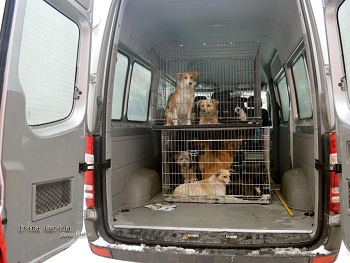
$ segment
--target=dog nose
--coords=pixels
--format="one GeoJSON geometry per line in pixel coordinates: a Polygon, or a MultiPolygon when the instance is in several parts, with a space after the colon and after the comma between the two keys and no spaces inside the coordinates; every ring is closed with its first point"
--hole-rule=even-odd
{"type": "Polygon", "coordinates": [[[190,87],[192,84],[192,82],[189,82],[190,87]]]}

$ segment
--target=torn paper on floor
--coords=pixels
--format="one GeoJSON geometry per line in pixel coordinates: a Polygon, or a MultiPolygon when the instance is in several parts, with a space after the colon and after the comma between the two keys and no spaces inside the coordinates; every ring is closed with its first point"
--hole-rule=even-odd
{"type": "Polygon", "coordinates": [[[145,207],[153,210],[162,211],[173,211],[177,206],[178,205],[164,204],[156,203],[158,204],[154,204],[146,205],[145,207]]]}

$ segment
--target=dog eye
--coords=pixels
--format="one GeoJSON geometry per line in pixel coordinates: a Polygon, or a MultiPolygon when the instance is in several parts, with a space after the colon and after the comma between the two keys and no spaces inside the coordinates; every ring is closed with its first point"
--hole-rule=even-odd
{"type": "Polygon", "coordinates": [[[186,79],[188,79],[187,75],[185,78],[186,79]]]}

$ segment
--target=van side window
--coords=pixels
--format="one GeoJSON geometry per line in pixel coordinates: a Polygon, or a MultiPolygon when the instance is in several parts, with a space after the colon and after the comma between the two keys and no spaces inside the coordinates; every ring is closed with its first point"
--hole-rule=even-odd
{"type": "Polygon", "coordinates": [[[45,2],[40,0],[30,0],[27,4],[23,27],[23,33],[20,49],[18,71],[18,77],[26,99],[26,117],[29,125],[39,125],[54,122],[67,118],[72,111],[74,103],[75,84],[79,38],[79,28],[74,22],[45,2]]]}
{"type": "Polygon", "coordinates": [[[310,96],[310,91],[308,79],[303,56],[300,56],[296,63],[292,66],[293,77],[295,88],[297,102],[298,114],[299,118],[302,119],[311,118],[312,116],[312,106],[310,96]]]}
{"type": "MultiPolygon", "coordinates": [[[[338,13],[338,21],[341,40],[342,47],[343,57],[345,68],[345,73],[347,81],[347,86],[349,90],[350,86],[350,34],[349,36],[350,22],[349,16],[350,14],[350,1],[348,0],[343,2],[343,3],[340,7],[338,13]]],[[[350,93],[348,93],[349,99],[350,97],[350,93]]]]}
{"type": "Polygon", "coordinates": [[[283,123],[288,121],[289,119],[290,102],[289,101],[289,93],[286,78],[284,75],[279,82],[278,81],[277,87],[281,104],[282,112],[282,121],[283,123]]]}
{"type": "Polygon", "coordinates": [[[125,85],[126,81],[129,62],[129,59],[124,55],[118,52],[117,55],[117,60],[115,68],[114,79],[113,90],[112,107],[112,111],[111,118],[114,120],[120,120],[122,116],[123,106],[123,102],[125,89],[125,85]]]}
{"type": "Polygon", "coordinates": [[[146,121],[148,116],[148,108],[149,96],[151,80],[151,72],[147,69],[139,64],[135,62],[133,68],[130,86],[130,90],[129,94],[127,114],[127,119],[133,121],[146,121]]]}

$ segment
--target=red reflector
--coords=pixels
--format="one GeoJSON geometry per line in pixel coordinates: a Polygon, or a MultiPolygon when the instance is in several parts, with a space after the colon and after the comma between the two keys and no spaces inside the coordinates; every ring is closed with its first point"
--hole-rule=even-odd
{"type": "Polygon", "coordinates": [[[90,247],[93,253],[97,255],[109,258],[111,258],[111,254],[110,249],[101,247],[95,246],[91,244],[90,243],[90,247]]]}
{"type": "MultiPolygon", "coordinates": [[[[339,179],[338,174],[334,172],[330,172],[330,187],[329,198],[330,198],[329,202],[330,206],[329,210],[330,214],[336,214],[340,213],[340,202],[339,197],[340,199],[339,192],[339,179]]],[[[329,160],[330,164],[336,164],[338,163],[337,156],[337,148],[336,137],[336,133],[332,133],[330,136],[329,141],[329,146],[330,156],[329,160]]]]}
{"type": "Polygon", "coordinates": [[[335,153],[337,153],[336,135],[336,133],[332,133],[330,136],[329,141],[330,139],[330,154],[335,153]]]}
{"type": "Polygon", "coordinates": [[[330,263],[334,262],[337,256],[337,254],[332,254],[330,255],[322,256],[314,257],[312,261],[312,263],[330,263]]]}
{"type": "MultiPolygon", "coordinates": [[[[84,183],[85,199],[85,203],[87,208],[95,208],[94,191],[94,172],[92,171],[86,171],[84,177],[84,183]]],[[[89,135],[86,135],[86,143],[85,162],[88,164],[94,163],[94,158],[93,137],[89,135]]],[[[93,167],[88,167],[91,168],[93,167]]]]}

